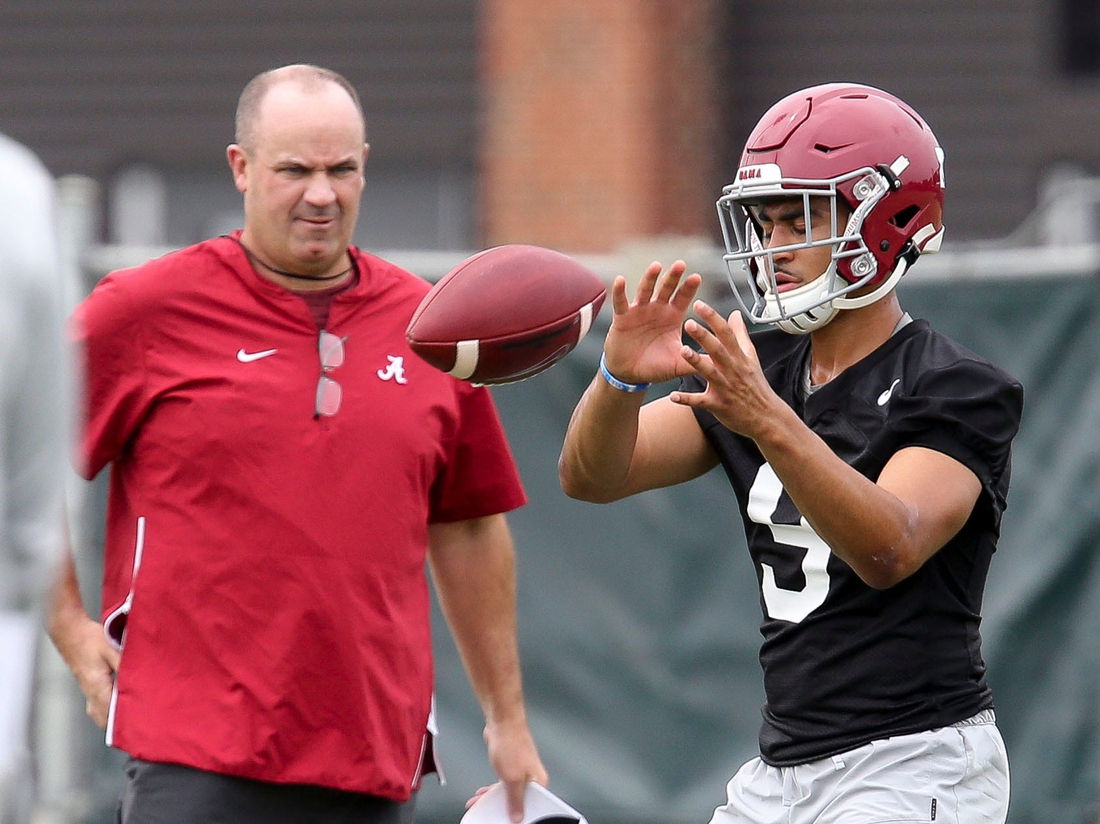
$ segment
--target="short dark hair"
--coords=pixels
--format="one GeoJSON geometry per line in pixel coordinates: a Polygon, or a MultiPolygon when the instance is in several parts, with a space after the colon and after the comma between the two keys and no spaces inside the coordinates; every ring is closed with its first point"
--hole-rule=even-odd
{"type": "Polygon", "coordinates": [[[343,89],[352,100],[365,126],[365,118],[357,91],[345,77],[335,71],[310,64],[293,64],[264,71],[253,78],[244,88],[238,101],[235,119],[235,142],[248,151],[254,147],[255,126],[263,100],[271,89],[280,83],[293,82],[307,89],[313,89],[325,83],[332,83],[343,89]]]}

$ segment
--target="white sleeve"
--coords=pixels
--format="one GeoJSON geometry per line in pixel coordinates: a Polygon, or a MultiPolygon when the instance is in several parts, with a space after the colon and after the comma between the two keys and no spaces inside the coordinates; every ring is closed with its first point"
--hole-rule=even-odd
{"type": "Polygon", "coordinates": [[[22,609],[37,606],[62,547],[62,530],[71,422],[70,356],[64,328],[68,298],[58,257],[54,180],[34,155],[25,148],[0,135],[0,609],[22,609]]]}

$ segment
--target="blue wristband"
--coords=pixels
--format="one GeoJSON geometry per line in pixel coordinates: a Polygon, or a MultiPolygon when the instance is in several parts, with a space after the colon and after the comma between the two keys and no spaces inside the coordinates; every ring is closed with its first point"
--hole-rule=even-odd
{"type": "Polygon", "coordinates": [[[600,373],[607,383],[614,389],[628,393],[637,393],[646,391],[651,385],[650,383],[634,384],[625,382],[615,377],[608,369],[606,365],[605,354],[601,354],[599,366],[600,373]]]}

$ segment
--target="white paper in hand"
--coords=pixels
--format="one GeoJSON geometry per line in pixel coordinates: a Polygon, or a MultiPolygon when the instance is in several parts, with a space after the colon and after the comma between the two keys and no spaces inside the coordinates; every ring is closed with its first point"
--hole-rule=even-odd
{"type": "MultiPolygon", "coordinates": [[[[583,816],[540,784],[529,782],[526,787],[524,802],[524,815],[521,824],[589,824],[583,816]]],[[[459,824],[514,824],[508,816],[505,787],[499,782],[490,788],[466,813],[459,824]]]]}

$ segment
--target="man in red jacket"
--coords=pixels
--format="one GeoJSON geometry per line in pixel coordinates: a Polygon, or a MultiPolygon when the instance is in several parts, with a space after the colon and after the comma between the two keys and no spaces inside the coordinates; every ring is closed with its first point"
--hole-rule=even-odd
{"type": "Polygon", "coordinates": [[[87,695],[89,715],[106,730],[106,741],[131,755],[119,812],[123,824],[206,822],[409,822],[422,773],[432,768],[432,670],[426,561],[485,717],[490,765],[509,788],[510,813],[519,820],[525,781],[547,782],[526,721],[515,632],[513,548],[504,514],[526,500],[489,392],[444,375],[411,355],[403,330],[430,284],[349,244],[358,214],[368,148],[359,97],[343,77],[315,66],[296,65],[264,72],[242,94],[228,160],[245,208],[245,228],[105,278],[76,312],[72,323],[84,357],[85,409],[81,469],[89,479],[110,465],[102,624],[87,617],[70,563],[53,594],[50,634],[87,695]]]}

